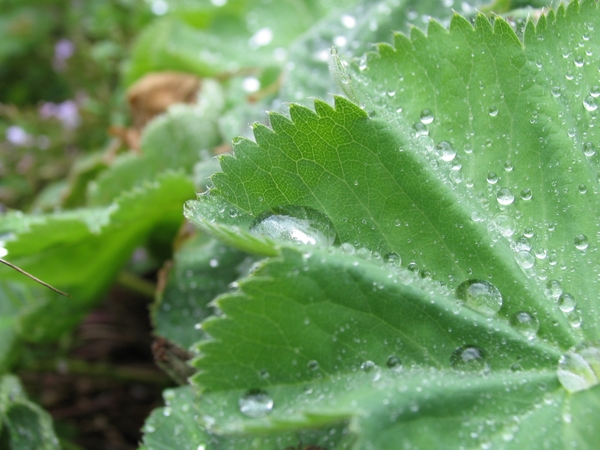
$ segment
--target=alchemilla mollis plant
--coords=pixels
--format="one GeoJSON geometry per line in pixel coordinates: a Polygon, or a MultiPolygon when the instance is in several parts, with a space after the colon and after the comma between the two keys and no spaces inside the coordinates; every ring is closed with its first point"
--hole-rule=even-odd
{"type": "MultiPolygon", "coordinates": [[[[165,391],[165,407],[156,410],[145,423],[142,449],[508,449],[596,448],[600,413],[599,194],[600,11],[596,0],[573,1],[550,9],[508,12],[505,16],[486,16],[467,7],[461,14],[451,12],[446,2],[427,5],[392,0],[344,5],[302,5],[323,15],[317,22],[282,11],[266,12],[247,43],[255,52],[236,54],[235,44],[214,48],[212,64],[251,66],[262,75],[210,85],[214,106],[198,112],[226,138],[244,131],[238,126],[252,116],[252,135],[233,139],[233,152],[219,157],[220,166],[196,200],[186,201],[183,215],[201,231],[178,247],[152,312],[157,334],[194,353],[194,374],[184,386],[165,391]],[[252,103],[236,103],[233,97],[253,90],[252,103]],[[405,28],[407,18],[427,27],[405,28]],[[390,29],[406,30],[387,38],[390,29]],[[256,111],[271,110],[266,118],[256,111]]],[[[114,202],[49,218],[12,217],[10,225],[16,238],[5,247],[23,260],[43,244],[25,242],[36,227],[73,227],[83,242],[110,242],[102,254],[126,256],[145,234],[168,219],[155,205],[172,212],[189,197],[191,175],[170,172],[137,181],[114,202]],[[83,227],[93,219],[98,228],[83,227]]],[[[188,41],[163,60],[212,74],[188,41]]],[[[170,114],[170,128],[157,126],[146,134],[146,143],[158,153],[169,150],[168,132],[187,115],[170,114]]],[[[93,300],[95,291],[84,283],[71,284],[57,275],[45,277],[51,284],[93,300]]],[[[30,403],[4,395],[1,402],[5,435],[12,439],[11,402],[30,403]]],[[[135,52],[130,77],[143,70],[143,54],[135,52]]],[[[161,41],[167,48],[187,31],[178,28],[161,41]]],[[[211,17],[219,17],[228,2],[212,2],[211,17]]],[[[214,171],[206,160],[195,168],[201,174],[214,171]]],[[[6,389],[17,389],[14,378],[6,376],[6,389]]],[[[100,193],[116,171],[95,186],[100,193]]],[[[209,25],[201,36],[220,36],[209,25]]],[[[153,41],[149,31],[139,48],[153,41]]],[[[11,296],[26,296],[14,287],[11,296]]],[[[97,288],[111,279],[107,272],[97,288]]],[[[59,307],[47,302],[45,312],[59,307]]]]}

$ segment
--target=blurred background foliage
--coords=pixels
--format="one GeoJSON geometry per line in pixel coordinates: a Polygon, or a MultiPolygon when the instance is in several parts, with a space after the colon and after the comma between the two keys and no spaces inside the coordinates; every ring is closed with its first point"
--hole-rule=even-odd
{"type": "Polygon", "coordinates": [[[9,208],[31,209],[36,194],[51,182],[64,178],[77,157],[97,150],[106,144],[108,125],[125,123],[127,119],[122,89],[119,82],[122,65],[132,41],[141,28],[153,19],[152,4],[139,0],[0,0],[0,116],[0,203],[9,208]]]}

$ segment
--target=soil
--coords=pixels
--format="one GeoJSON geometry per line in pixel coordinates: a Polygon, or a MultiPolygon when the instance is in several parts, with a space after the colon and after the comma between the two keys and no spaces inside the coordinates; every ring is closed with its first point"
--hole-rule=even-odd
{"type": "Polygon", "coordinates": [[[141,428],[145,420],[153,409],[162,405],[161,391],[174,383],[154,364],[151,350],[152,340],[148,299],[116,287],[110,292],[105,301],[88,315],[75,332],[65,356],[57,358],[58,347],[48,348],[34,347],[29,349],[37,354],[46,352],[50,354],[48,366],[39,366],[32,370],[23,370],[19,374],[30,396],[53,416],[57,433],[60,439],[76,445],[68,448],[91,450],[133,450],[138,448],[141,441],[141,428]]]}

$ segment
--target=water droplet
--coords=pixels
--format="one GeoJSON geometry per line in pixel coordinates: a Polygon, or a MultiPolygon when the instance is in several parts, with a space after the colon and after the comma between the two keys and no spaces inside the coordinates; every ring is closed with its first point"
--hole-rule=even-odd
{"type": "Polygon", "coordinates": [[[336,56],[338,53],[338,51],[336,47],[334,46],[332,46],[330,50],[330,54],[333,56],[336,56]]]}
{"type": "Polygon", "coordinates": [[[327,216],[312,208],[297,206],[284,206],[274,208],[259,215],[250,228],[251,232],[264,235],[271,238],[283,241],[312,245],[325,246],[331,246],[335,241],[337,236],[334,226],[327,216]]]}
{"type": "Polygon", "coordinates": [[[566,313],[567,319],[570,325],[574,328],[579,328],[582,324],[583,319],[581,315],[577,310],[573,310],[572,312],[566,313]]]}
{"type": "Polygon", "coordinates": [[[515,259],[522,269],[529,269],[533,267],[535,263],[535,257],[528,251],[519,251],[516,255],[515,259]]]}
{"type": "Polygon", "coordinates": [[[575,300],[571,294],[567,293],[564,293],[559,297],[558,301],[558,305],[560,310],[566,313],[569,312],[573,311],[575,308],[576,304],[575,300]]]}
{"type": "Polygon", "coordinates": [[[486,178],[487,182],[492,185],[496,184],[498,181],[498,175],[494,172],[489,172],[486,178]]]}
{"type": "Polygon", "coordinates": [[[497,215],[494,219],[497,229],[503,236],[508,237],[512,236],[515,231],[515,226],[512,218],[506,215],[497,215]]]}
{"type": "Polygon", "coordinates": [[[583,151],[584,155],[590,157],[595,155],[596,153],[595,145],[593,143],[589,142],[585,142],[583,145],[583,151]]]}
{"type": "Polygon", "coordinates": [[[536,316],[524,311],[515,313],[511,316],[510,321],[511,326],[518,332],[526,337],[530,340],[535,338],[539,329],[540,323],[536,316]]]}
{"type": "Polygon", "coordinates": [[[576,236],[574,240],[575,247],[579,250],[584,250],[588,248],[588,240],[586,236],[582,234],[576,236]]]}
{"type": "Polygon", "coordinates": [[[348,29],[352,29],[356,26],[356,22],[357,22],[355,17],[347,14],[343,14],[340,19],[343,26],[348,29]]]}
{"type": "Polygon", "coordinates": [[[587,188],[585,184],[582,184],[578,185],[578,192],[582,194],[585,194],[587,192],[587,188]]]}
{"type": "Polygon", "coordinates": [[[312,371],[317,371],[319,368],[320,367],[318,361],[314,360],[310,360],[307,364],[307,368],[312,371]]]}
{"type": "Polygon", "coordinates": [[[508,162],[505,162],[504,167],[505,171],[510,172],[514,169],[514,165],[510,161],[506,161],[508,162]]]}
{"type": "Polygon", "coordinates": [[[399,371],[402,369],[402,365],[401,361],[397,356],[393,355],[387,358],[386,365],[387,367],[395,371],[399,371]]]}
{"type": "Polygon", "coordinates": [[[384,256],[384,262],[390,265],[396,266],[400,266],[402,260],[400,255],[396,253],[392,252],[388,253],[384,256]]]}
{"type": "Polygon", "coordinates": [[[450,363],[453,369],[460,371],[486,371],[488,368],[487,364],[485,360],[486,356],[486,352],[482,349],[478,347],[469,345],[458,348],[453,352],[450,359],[450,363]]]}
{"type": "Polygon", "coordinates": [[[584,61],[582,56],[576,56],[574,59],[574,63],[576,67],[581,67],[584,65],[584,61]]]}
{"type": "Polygon", "coordinates": [[[498,108],[494,106],[493,106],[489,108],[488,112],[491,117],[496,117],[498,114],[498,108]]]}
{"type": "Polygon", "coordinates": [[[561,88],[558,86],[554,86],[551,88],[551,92],[553,96],[557,98],[561,96],[561,88]]]}
{"type": "Polygon", "coordinates": [[[421,112],[420,116],[420,120],[422,124],[427,125],[433,122],[434,121],[434,117],[433,113],[429,110],[425,109],[421,112]]]}
{"type": "Polygon", "coordinates": [[[583,101],[583,105],[587,111],[591,112],[596,110],[598,107],[595,98],[590,95],[589,95],[585,97],[583,101]]]}
{"type": "Polygon", "coordinates": [[[546,295],[548,299],[555,301],[558,299],[563,292],[562,286],[560,284],[557,280],[551,280],[547,282],[547,287],[545,291],[545,295],[546,295]]]}
{"type": "Polygon", "coordinates": [[[437,153],[439,158],[444,161],[449,162],[453,160],[456,156],[456,152],[449,142],[445,141],[441,141],[436,147],[437,153]]]}
{"type": "Polygon", "coordinates": [[[266,391],[258,389],[250,389],[244,396],[240,398],[239,403],[240,412],[249,417],[254,418],[264,417],[272,411],[274,404],[273,400],[266,391]]]}
{"type": "Polygon", "coordinates": [[[531,200],[532,196],[532,192],[531,189],[525,188],[520,193],[520,195],[521,199],[526,201],[531,200]]]}
{"type": "Polygon", "coordinates": [[[600,342],[584,342],[573,347],[561,356],[558,364],[557,375],[562,386],[570,392],[576,392],[588,389],[600,383],[600,342]]]}
{"type": "Polygon", "coordinates": [[[374,369],[378,367],[377,366],[373,361],[368,360],[363,362],[362,362],[360,367],[362,371],[369,372],[374,369]]]}
{"type": "Polygon", "coordinates": [[[456,290],[456,298],[463,300],[465,306],[482,314],[489,317],[495,316],[502,306],[503,300],[501,293],[493,284],[484,280],[471,279],[464,282],[459,285],[456,290]]]}
{"type": "Polygon", "coordinates": [[[514,196],[510,190],[506,188],[501,188],[498,192],[496,196],[497,200],[500,205],[506,206],[512,204],[514,200],[514,196]]]}
{"type": "Polygon", "coordinates": [[[340,81],[345,84],[349,84],[351,81],[351,76],[349,73],[345,72],[340,75],[340,81]]]}
{"type": "Polygon", "coordinates": [[[428,136],[429,132],[424,124],[420,122],[418,122],[413,125],[413,128],[415,132],[415,137],[428,136]]]}

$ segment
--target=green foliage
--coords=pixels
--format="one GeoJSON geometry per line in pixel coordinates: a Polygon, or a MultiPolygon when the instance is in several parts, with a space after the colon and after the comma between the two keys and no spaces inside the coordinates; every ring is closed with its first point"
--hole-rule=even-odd
{"type": "MultiPolygon", "coordinates": [[[[205,76],[197,105],[175,105],[148,125],[142,137],[142,155],[123,154],[110,166],[99,155],[80,162],[70,181],[38,198],[39,205],[50,204],[61,189],[62,205],[81,208],[39,215],[10,212],[0,217],[0,248],[8,260],[72,295],[71,299],[60,297],[0,266],[0,365],[6,373],[19,364],[23,342],[55,340],[73,328],[114,282],[135,248],[145,246],[159,260],[174,256],[162,268],[151,314],[156,336],[166,339],[166,370],[185,386],[164,391],[165,406],[154,411],[145,423],[142,449],[294,449],[312,445],[330,449],[458,448],[595,448],[595,418],[600,412],[600,321],[598,313],[599,159],[598,111],[600,54],[599,5],[593,0],[571,2],[525,20],[521,8],[533,3],[498,1],[481,9],[507,15],[487,17],[464,3],[456,14],[442,1],[273,2],[176,0],[152,5],[160,14],[139,34],[123,80],[128,85],[152,70],[178,70],[205,76]],[[195,190],[205,192],[185,204],[184,215],[199,231],[182,228],[182,206],[195,190]],[[234,137],[232,153],[221,155],[224,140],[234,137]],[[188,367],[178,353],[194,355],[188,367]]],[[[0,446],[20,437],[15,431],[25,419],[33,423],[24,445],[32,446],[42,434],[52,443],[51,424],[40,409],[20,396],[19,405],[1,403],[0,446]]],[[[99,35],[111,21],[100,3],[93,2],[99,35]]],[[[15,390],[16,379],[6,374],[1,382],[15,390]]]]}

